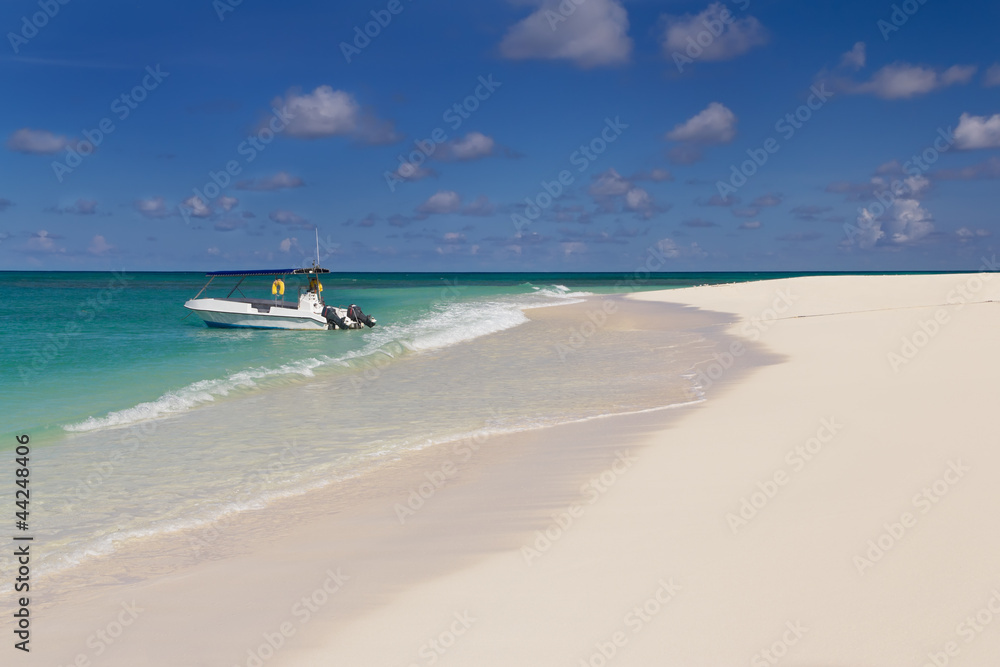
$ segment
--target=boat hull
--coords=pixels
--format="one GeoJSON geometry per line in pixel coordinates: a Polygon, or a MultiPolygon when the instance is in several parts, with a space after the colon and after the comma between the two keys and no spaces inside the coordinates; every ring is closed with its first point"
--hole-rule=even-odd
{"type": "Polygon", "coordinates": [[[329,326],[325,318],[318,314],[309,311],[275,305],[262,305],[262,302],[250,303],[219,299],[197,299],[186,302],[185,307],[198,315],[208,327],[234,328],[313,330],[327,330],[329,326]]]}

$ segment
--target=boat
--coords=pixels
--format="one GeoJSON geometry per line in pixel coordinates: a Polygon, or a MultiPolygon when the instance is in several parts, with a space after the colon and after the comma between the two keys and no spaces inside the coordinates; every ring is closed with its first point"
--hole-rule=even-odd
{"type": "Polygon", "coordinates": [[[330,272],[314,263],[311,267],[290,269],[231,271],[220,271],[205,273],[209,280],[195,297],[185,302],[184,307],[196,314],[210,327],[311,330],[358,329],[375,326],[376,320],[352,303],[348,308],[326,305],[322,294],[323,288],[319,277],[330,272]],[[240,289],[244,279],[253,276],[277,276],[272,286],[272,300],[247,297],[240,289]],[[212,282],[218,277],[236,277],[240,279],[224,298],[200,298],[212,282]],[[299,286],[296,299],[285,300],[284,276],[308,276],[308,286],[299,286]]]}

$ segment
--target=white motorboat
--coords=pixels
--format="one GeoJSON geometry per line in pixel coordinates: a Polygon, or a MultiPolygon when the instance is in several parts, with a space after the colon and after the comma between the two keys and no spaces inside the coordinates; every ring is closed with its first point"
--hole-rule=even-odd
{"type": "Polygon", "coordinates": [[[346,308],[325,305],[320,275],[330,272],[314,264],[308,268],[273,270],[224,271],[206,273],[209,280],[199,293],[183,305],[186,309],[199,315],[209,327],[314,330],[345,329],[358,329],[375,326],[376,320],[362,312],[360,308],[353,304],[346,308]],[[239,289],[244,280],[252,276],[278,276],[272,287],[272,299],[249,298],[239,289]],[[199,298],[216,277],[239,277],[239,281],[224,298],[199,298]],[[308,276],[308,287],[298,287],[297,299],[285,301],[283,276],[308,276]],[[241,296],[233,297],[238,292],[241,296]]]}

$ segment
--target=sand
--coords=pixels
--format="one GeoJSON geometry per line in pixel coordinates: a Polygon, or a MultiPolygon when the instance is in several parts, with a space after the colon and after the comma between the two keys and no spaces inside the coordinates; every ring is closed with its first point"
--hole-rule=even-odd
{"type": "Polygon", "coordinates": [[[386,489],[367,489],[355,503],[258,538],[247,549],[161,577],[99,589],[51,608],[36,622],[34,664],[169,665],[800,665],[992,665],[1000,651],[1000,539],[993,524],[1000,507],[1000,438],[995,422],[1000,351],[1000,278],[968,275],[812,277],[635,294],[632,299],[680,304],[724,314],[732,345],[697,365],[709,399],[675,410],[614,417],[507,436],[463,461],[453,449],[424,452],[400,468],[386,489]],[[414,486],[451,463],[456,472],[403,524],[396,506],[414,486]],[[122,631],[98,657],[96,631],[122,631]]]}

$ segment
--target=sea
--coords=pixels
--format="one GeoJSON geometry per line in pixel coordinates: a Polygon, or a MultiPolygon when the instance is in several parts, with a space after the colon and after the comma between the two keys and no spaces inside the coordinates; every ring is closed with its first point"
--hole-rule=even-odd
{"type": "MultiPolygon", "coordinates": [[[[626,330],[603,324],[608,294],[804,275],[745,273],[677,274],[517,274],[332,273],[322,277],[327,304],[359,306],[379,321],[376,327],[357,331],[300,331],[209,328],[182,306],[203,287],[207,277],[198,273],[0,272],[0,406],[0,460],[12,479],[19,436],[29,436],[30,501],[27,531],[39,546],[32,575],[42,577],[111,556],[126,545],[189,530],[363,474],[410,451],[466,438],[541,428],[562,423],[665,408],[703,399],[692,386],[691,351],[711,347],[708,334],[697,330],[626,330]],[[528,319],[525,309],[562,307],[592,301],[591,323],[568,328],[562,323],[528,319]]],[[[245,296],[270,298],[271,277],[250,277],[238,287],[245,296]]],[[[203,296],[224,296],[237,281],[216,278],[203,296]]],[[[10,588],[11,561],[0,561],[0,594],[10,588]]],[[[3,491],[14,525],[13,484],[3,491]]],[[[287,277],[290,298],[294,298],[297,277],[287,277]]]]}

